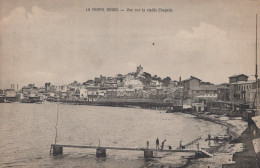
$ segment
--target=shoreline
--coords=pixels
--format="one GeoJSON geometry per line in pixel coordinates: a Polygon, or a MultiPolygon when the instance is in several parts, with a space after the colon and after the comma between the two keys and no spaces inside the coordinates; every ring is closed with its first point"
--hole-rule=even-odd
{"type": "Polygon", "coordinates": [[[210,146],[209,148],[203,149],[212,154],[213,154],[213,158],[205,158],[191,159],[187,159],[187,164],[185,164],[182,168],[201,167],[216,167],[216,165],[222,167],[222,165],[231,161],[233,153],[237,152],[239,147],[239,145],[237,144],[233,144],[232,142],[241,136],[243,132],[247,129],[247,124],[243,122],[242,117],[241,119],[237,119],[240,123],[242,125],[237,125],[234,123],[232,124],[227,121],[231,121],[231,118],[234,118],[232,117],[228,117],[224,115],[217,115],[209,113],[187,112],[181,112],[185,114],[191,114],[189,115],[195,116],[195,118],[221,125],[225,127],[226,127],[226,133],[229,137],[230,134],[232,136],[232,140],[224,141],[222,143],[218,143],[218,145],[213,147],[210,146]],[[239,127],[243,127],[243,130],[239,132],[237,131],[239,127]],[[226,118],[226,120],[221,120],[221,118],[226,118]],[[229,157],[226,156],[228,155],[229,157]]]}

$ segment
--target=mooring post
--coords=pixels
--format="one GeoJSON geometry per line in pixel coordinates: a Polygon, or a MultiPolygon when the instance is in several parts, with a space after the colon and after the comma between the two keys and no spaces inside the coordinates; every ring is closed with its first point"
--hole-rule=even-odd
{"type": "Polygon", "coordinates": [[[96,157],[106,157],[106,150],[107,149],[103,148],[98,147],[96,150],[96,157]]]}
{"type": "Polygon", "coordinates": [[[52,145],[53,153],[53,155],[58,155],[63,154],[63,147],[62,146],[52,145]]]}
{"type": "Polygon", "coordinates": [[[153,156],[153,151],[148,149],[149,150],[144,150],[144,158],[152,158],[153,156]]]}

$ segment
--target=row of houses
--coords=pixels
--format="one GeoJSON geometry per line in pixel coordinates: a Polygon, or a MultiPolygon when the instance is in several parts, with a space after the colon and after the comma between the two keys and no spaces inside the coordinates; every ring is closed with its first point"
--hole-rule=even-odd
{"type": "MultiPolygon", "coordinates": [[[[189,78],[180,82],[183,87],[183,98],[185,103],[190,105],[195,104],[193,105],[202,109],[204,108],[207,103],[215,101],[220,101],[229,102],[237,104],[247,104],[252,107],[255,103],[256,97],[256,88],[260,89],[260,81],[257,82],[259,86],[256,86],[256,81],[254,80],[248,80],[248,76],[247,76],[243,74],[238,74],[240,75],[234,75],[229,77],[229,83],[225,83],[218,85],[214,85],[208,82],[202,82],[199,78],[192,76],[189,78]]],[[[258,93],[258,97],[260,97],[259,91],[258,93]]]]}
{"type": "MultiPolygon", "coordinates": [[[[105,77],[101,75],[100,77],[93,80],[89,80],[83,83],[75,81],[67,85],[57,86],[53,85],[50,83],[45,83],[45,87],[37,87],[33,84],[29,84],[28,86],[25,86],[20,90],[9,89],[13,92],[13,97],[17,97],[18,92],[21,95],[19,99],[24,99],[29,101],[32,100],[45,100],[56,101],[57,99],[70,100],[75,100],[96,101],[99,99],[126,98],[138,98],[157,99],[170,101],[174,99],[181,99],[182,95],[182,87],[177,84],[179,83],[175,81],[171,81],[167,87],[162,85],[162,82],[158,80],[150,80],[149,84],[145,84],[141,80],[145,78],[143,75],[143,70],[142,66],[138,66],[136,72],[123,75],[119,74],[114,77],[105,77]]],[[[6,89],[3,97],[7,96],[9,92],[6,89]]]]}
{"type": "Polygon", "coordinates": [[[143,68],[141,65],[137,67],[136,72],[129,73],[125,75],[119,74],[114,77],[106,77],[101,75],[93,80],[89,80],[83,83],[79,83],[75,81],[67,85],[56,86],[46,82],[43,87],[37,87],[33,84],[26,85],[19,90],[12,83],[11,88],[1,91],[0,89],[0,98],[17,99],[34,99],[54,101],[58,99],[71,100],[77,100],[96,101],[99,99],[126,98],[138,98],[157,99],[166,101],[183,100],[188,104],[213,101],[217,100],[244,103],[254,103],[256,90],[256,82],[248,80],[248,76],[242,74],[229,77],[229,83],[225,83],[218,85],[203,81],[197,77],[191,76],[187,79],[183,80],[180,78],[179,82],[170,79],[166,85],[161,82],[164,80],[159,80],[159,78],[148,78],[150,80],[147,80],[148,73],[143,72],[143,68]]]}
{"type": "Polygon", "coordinates": [[[193,76],[189,76],[191,77],[187,79],[180,82],[183,87],[183,99],[190,103],[195,102],[201,99],[210,100],[216,100],[229,101],[229,87],[228,87],[224,85],[215,85],[211,83],[202,81],[198,78],[193,76]]]}

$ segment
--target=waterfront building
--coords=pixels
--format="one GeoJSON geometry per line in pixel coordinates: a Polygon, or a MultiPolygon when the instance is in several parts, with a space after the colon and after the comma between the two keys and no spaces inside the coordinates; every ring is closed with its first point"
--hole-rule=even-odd
{"type": "MultiPolygon", "coordinates": [[[[75,100],[75,97],[73,96],[76,91],[75,88],[69,88],[66,93],[66,94],[63,98],[67,100],[75,100]]],[[[47,93],[49,94],[48,97],[48,98],[52,98],[55,94],[54,93],[47,93]],[[51,94],[52,94],[54,95],[52,96],[51,94]]]]}
{"type": "Polygon", "coordinates": [[[6,89],[4,92],[3,96],[3,100],[6,101],[15,101],[17,99],[16,95],[16,91],[13,89],[6,89]]]}
{"type": "Polygon", "coordinates": [[[182,81],[181,84],[182,82],[183,89],[183,93],[184,99],[188,99],[192,98],[192,90],[194,90],[196,88],[200,87],[200,82],[201,80],[193,76],[189,76],[191,77],[187,79],[182,81]]]}
{"type": "Polygon", "coordinates": [[[217,99],[223,101],[229,101],[230,100],[229,96],[230,98],[230,88],[226,86],[222,85],[218,85],[217,88],[217,99]]]}
{"type": "Polygon", "coordinates": [[[28,98],[29,102],[36,102],[40,101],[40,97],[36,94],[34,93],[32,93],[28,95],[28,98]]]}
{"type": "Polygon", "coordinates": [[[16,93],[14,89],[6,89],[5,92],[5,96],[8,97],[16,97],[16,93]]]}
{"type": "MultiPolygon", "coordinates": [[[[250,89],[246,90],[246,94],[245,92],[246,97],[245,99],[248,104],[249,102],[249,105],[251,105],[255,104],[256,96],[256,82],[254,82],[253,87],[254,88],[250,87],[248,87],[253,89],[250,89]]],[[[258,95],[258,103],[256,104],[259,104],[260,92],[260,81],[258,78],[258,93],[257,91],[258,95]]]]}
{"type": "Polygon", "coordinates": [[[204,112],[206,109],[206,104],[205,106],[204,102],[200,103],[192,103],[192,110],[195,111],[200,112],[204,112]]]}
{"type": "Polygon", "coordinates": [[[231,102],[246,103],[251,103],[246,101],[249,100],[251,101],[252,99],[248,98],[253,96],[250,96],[250,93],[252,93],[251,89],[255,89],[255,81],[239,81],[231,83],[230,84],[230,100],[231,102]],[[247,97],[248,96],[250,97],[247,97]]]}
{"type": "Polygon", "coordinates": [[[117,90],[115,87],[114,89],[112,88],[108,89],[106,91],[107,98],[116,98],[117,96],[117,90]]]}
{"type": "Polygon", "coordinates": [[[119,87],[121,88],[117,88],[117,97],[121,97],[130,98],[142,97],[142,90],[139,90],[131,88],[119,87]]]}
{"type": "Polygon", "coordinates": [[[97,86],[88,86],[86,87],[87,93],[87,97],[84,98],[88,101],[96,101],[98,98],[99,92],[97,91],[101,88],[97,86]]]}
{"type": "Polygon", "coordinates": [[[191,98],[193,103],[196,99],[204,99],[208,101],[210,100],[213,101],[211,100],[216,100],[217,98],[217,86],[213,85],[204,86],[204,85],[200,87],[193,87],[192,92],[192,96],[191,98]]]}
{"type": "Polygon", "coordinates": [[[97,101],[98,97],[98,93],[97,89],[92,89],[94,90],[88,90],[87,95],[87,99],[85,100],[90,101],[97,101]]]}
{"type": "Polygon", "coordinates": [[[88,92],[86,88],[80,88],[79,91],[80,98],[84,99],[88,99],[88,92]]]}
{"type": "Polygon", "coordinates": [[[126,95],[126,88],[124,87],[118,87],[117,90],[117,97],[125,97],[126,95]]]}
{"type": "Polygon", "coordinates": [[[98,98],[106,98],[106,89],[99,89],[97,90],[98,94],[98,98]]]}
{"type": "Polygon", "coordinates": [[[17,92],[16,96],[19,100],[23,100],[24,98],[24,94],[20,92],[17,92]]]}
{"type": "Polygon", "coordinates": [[[143,96],[143,89],[138,89],[140,90],[136,89],[135,90],[135,97],[142,98],[143,96]]]}
{"type": "Polygon", "coordinates": [[[38,94],[38,90],[37,86],[36,88],[34,84],[30,84],[27,86],[22,87],[22,93],[25,95],[34,94],[38,94]]]}
{"type": "Polygon", "coordinates": [[[126,97],[131,98],[135,97],[135,89],[132,89],[126,88],[126,97]]]}

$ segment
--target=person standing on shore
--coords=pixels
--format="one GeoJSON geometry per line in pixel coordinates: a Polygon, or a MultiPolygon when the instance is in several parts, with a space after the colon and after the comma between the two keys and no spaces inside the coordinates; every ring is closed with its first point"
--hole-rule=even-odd
{"type": "Polygon", "coordinates": [[[156,142],[156,149],[159,149],[159,139],[157,137],[156,142]]]}
{"type": "Polygon", "coordinates": [[[147,141],[147,150],[149,147],[149,141],[147,141]]]}
{"type": "Polygon", "coordinates": [[[166,138],[162,143],[161,147],[162,151],[164,148],[164,144],[166,140],[166,138]]]}
{"type": "Polygon", "coordinates": [[[198,141],[197,146],[198,152],[199,150],[199,143],[198,141]]]}

